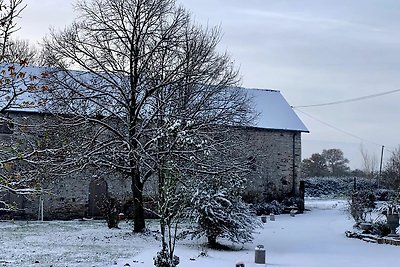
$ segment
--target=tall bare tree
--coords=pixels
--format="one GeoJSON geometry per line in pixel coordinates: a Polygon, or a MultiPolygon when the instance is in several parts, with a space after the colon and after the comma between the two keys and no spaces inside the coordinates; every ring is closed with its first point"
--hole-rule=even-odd
{"type": "Polygon", "coordinates": [[[394,150],[392,151],[390,156],[385,165],[383,176],[384,176],[385,181],[389,187],[397,191],[400,191],[400,146],[394,150]]]}
{"type": "Polygon", "coordinates": [[[69,125],[82,125],[86,122],[93,130],[93,134],[82,139],[74,151],[75,157],[68,157],[71,161],[111,169],[119,172],[131,181],[135,212],[134,231],[142,231],[145,227],[143,201],[143,184],[160,170],[168,158],[160,155],[172,155],[172,146],[159,137],[179,125],[179,133],[194,131],[198,127],[197,137],[202,132],[200,125],[226,123],[228,115],[232,126],[246,119],[247,106],[244,105],[246,97],[233,90],[225,90],[229,86],[237,85],[237,72],[227,54],[217,54],[216,49],[219,39],[219,30],[203,30],[191,23],[188,13],[173,0],[94,0],[90,2],[80,0],[76,7],[81,13],[72,25],[62,32],[52,32],[44,43],[48,64],[58,70],[51,75],[55,86],[49,90],[51,97],[48,102],[55,112],[69,114],[69,125]],[[186,109],[180,109],[180,113],[176,111],[179,104],[186,105],[186,109]]]}
{"type": "Polygon", "coordinates": [[[33,102],[27,103],[30,101],[22,96],[25,95],[29,92],[34,91],[33,83],[37,82],[39,74],[35,73],[30,75],[26,73],[25,68],[29,62],[24,58],[17,61],[13,60],[10,61],[10,53],[15,53],[12,39],[11,38],[12,34],[19,29],[16,23],[16,19],[20,16],[22,10],[26,7],[21,0],[9,0],[7,4],[5,1],[0,1],[0,61],[1,65],[0,80],[0,112],[2,113],[11,108],[18,108],[33,104],[33,102]]]}
{"type": "Polygon", "coordinates": [[[378,166],[378,159],[376,155],[377,154],[370,153],[366,148],[361,145],[360,148],[360,152],[362,157],[363,171],[368,178],[375,178],[373,177],[377,174],[378,166]]]}
{"type": "Polygon", "coordinates": [[[2,0],[0,2],[0,61],[3,62],[5,61],[8,62],[8,56],[7,52],[10,51],[10,39],[13,33],[15,33],[19,28],[16,22],[16,19],[19,18],[21,13],[26,6],[23,4],[23,0],[10,0],[6,1],[2,0]]]}
{"type": "Polygon", "coordinates": [[[25,39],[10,39],[5,52],[7,62],[11,63],[24,64],[24,62],[30,63],[28,64],[37,66],[41,64],[39,56],[39,50],[27,40],[25,39]]]}

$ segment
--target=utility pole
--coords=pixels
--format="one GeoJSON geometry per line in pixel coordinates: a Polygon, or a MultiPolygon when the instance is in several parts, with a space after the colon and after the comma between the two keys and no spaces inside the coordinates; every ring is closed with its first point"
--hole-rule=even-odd
{"type": "Polygon", "coordinates": [[[378,181],[378,189],[380,189],[380,182],[382,170],[383,157],[384,149],[384,145],[382,145],[381,153],[380,164],[379,172],[378,181]]]}

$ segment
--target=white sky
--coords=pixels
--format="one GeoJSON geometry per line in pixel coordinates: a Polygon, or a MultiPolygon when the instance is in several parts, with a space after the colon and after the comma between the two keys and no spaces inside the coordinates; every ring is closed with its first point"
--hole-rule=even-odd
{"type": "MultiPolygon", "coordinates": [[[[393,0],[247,0],[177,0],[191,11],[196,21],[204,25],[221,26],[223,34],[220,46],[220,50],[227,50],[240,68],[242,77],[242,86],[249,87],[279,89],[291,105],[295,106],[322,103],[358,97],[396,89],[400,89],[400,1],[393,0]]],[[[381,145],[385,145],[385,156],[400,144],[399,136],[400,124],[398,116],[400,109],[400,92],[388,95],[352,103],[323,107],[303,108],[302,111],[322,121],[363,139],[364,141],[334,129],[298,111],[297,112],[312,133],[303,135],[303,156],[307,157],[316,152],[321,152],[323,148],[341,148],[349,159],[352,167],[361,167],[360,143],[379,158],[381,145]]],[[[28,5],[20,21],[21,29],[18,33],[22,38],[38,41],[47,33],[50,25],[59,30],[72,22],[74,16],[72,5],[75,1],[63,0],[24,0],[28,5]]]]}

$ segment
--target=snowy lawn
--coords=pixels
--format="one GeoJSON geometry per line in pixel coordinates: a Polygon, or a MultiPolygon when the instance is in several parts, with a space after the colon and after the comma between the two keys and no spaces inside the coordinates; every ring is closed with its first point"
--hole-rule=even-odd
{"type": "MultiPolygon", "coordinates": [[[[264,266],[254,264],[254,246],[261,244],[265,246],[267,253],[267,266],[287,266],[302,267],[343,266],[347,267],[362,266],[398,266],[400,259],[400,247],[367,243],[359,240],[346,238],[344,232],[351,229],[353,223],[344,211],[345,201],[323,201],[313,200],[306,203],[306,207],[312,210],[305,214],[294,217],[287,215],[276,216],[276,222],[267,221],[263,229],[259,229],[253,244],[246,244],[242,246],[236,246],[234,251],[226,251],[206,250],[207,257],[198,257],[202,249],[203,240],[184,240],[179,242],[176,254],[180,257],[181,262],[179,266],[184,267],[234,267],[238,261],[243,261],[246,267],[264,266]]],[[[153,266],[152,258],[159,249],[159,243],[151,232],[147,235],[137,235],[131,233],[129,224],[121,223],[122,229],[118,230],[108,230],[103,221],[67,222],[58,222],[0,222],[0,266],[70,266],[123,266],[127,263],[131,266],[138,266],[149,267],[153,266]]],[[[156,229],[156,222],[150,222],[151,228],[156,229]]]]}
{"type": "Polygon", "coordinates": [[[120,230],[116,229],[109,230],[104,221],[64,221],[42,222],[28,222],[16,221],[15,223],[7,222],[0,222],[0,238],[1,242],[0,253],[0,266],[100,266],[107,266],[115,260],[122,257],[128,257],[137,253],[143,249],[143,244],[150,243],[155,239],[151,236],[134,235],[131,231],[131,227],[125,224],[121,224],[125,228],[120,230]]]}

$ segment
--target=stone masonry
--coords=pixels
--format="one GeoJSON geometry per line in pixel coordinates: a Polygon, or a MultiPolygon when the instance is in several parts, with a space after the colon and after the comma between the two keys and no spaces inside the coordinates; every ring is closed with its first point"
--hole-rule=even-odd
{"type": "MultiPolygon", "coordinates": [[[[244,198],[250,202],[257,202],[270,201],[274,199],[282,200],[282,199],[298,195],[298,191],[301,157],[301,132],[297,131],[273,130],[251,127],[237,129],[247,148],[246,154],[249,158],[251,172],[248,177],[248,184],[244,198]]],[[[9,193],[0,193],[0,195],[7,200],[16,202],[28,218],[37,218],[40,200],[43,200],[43,211],[45,219],[66,219],[99,216],[98,211],[93,211],[93,198],[96,192],[105,192],[121,199],[130,199],[130,181],[117,174],[104,176],[97,170],[88,169],[78,173],[57,177],[47,177],[45,173],[40,178],[43,188],[48,192],[40,196],[34,196],[29,198],[19,197],[9,193]]],[[[23,123],[32,125],[39,124],[49,119],[49,115],[31,112],[10,112],[7,116],[23,123]]],[[[0,134],[0,142],[15,142],[22,137],[21,132],[27,131],[16,126],[9,131],[3,130],[0,134]]],[[[41,135],[32,130],[27,136],[25,132],[24,138],[31,138],[40,140],[41,135]]],[[[154,190],[154,185],[149,184],[145,186],[145,191],[154,190]]]]}
{"type": "Polygon", "coordinates": [[[295,131],[273,130],[254,128],[246,128],[241,130],[243,137],[249,145],[249,157],[254,157],[252,160],[251,172],[249,175],[247,189],[244,198],[250,202],[261,202],[275,200],[281,200],[290,197],[298,196],[299,179],[301,159],[301,133],[295,131]]]}

